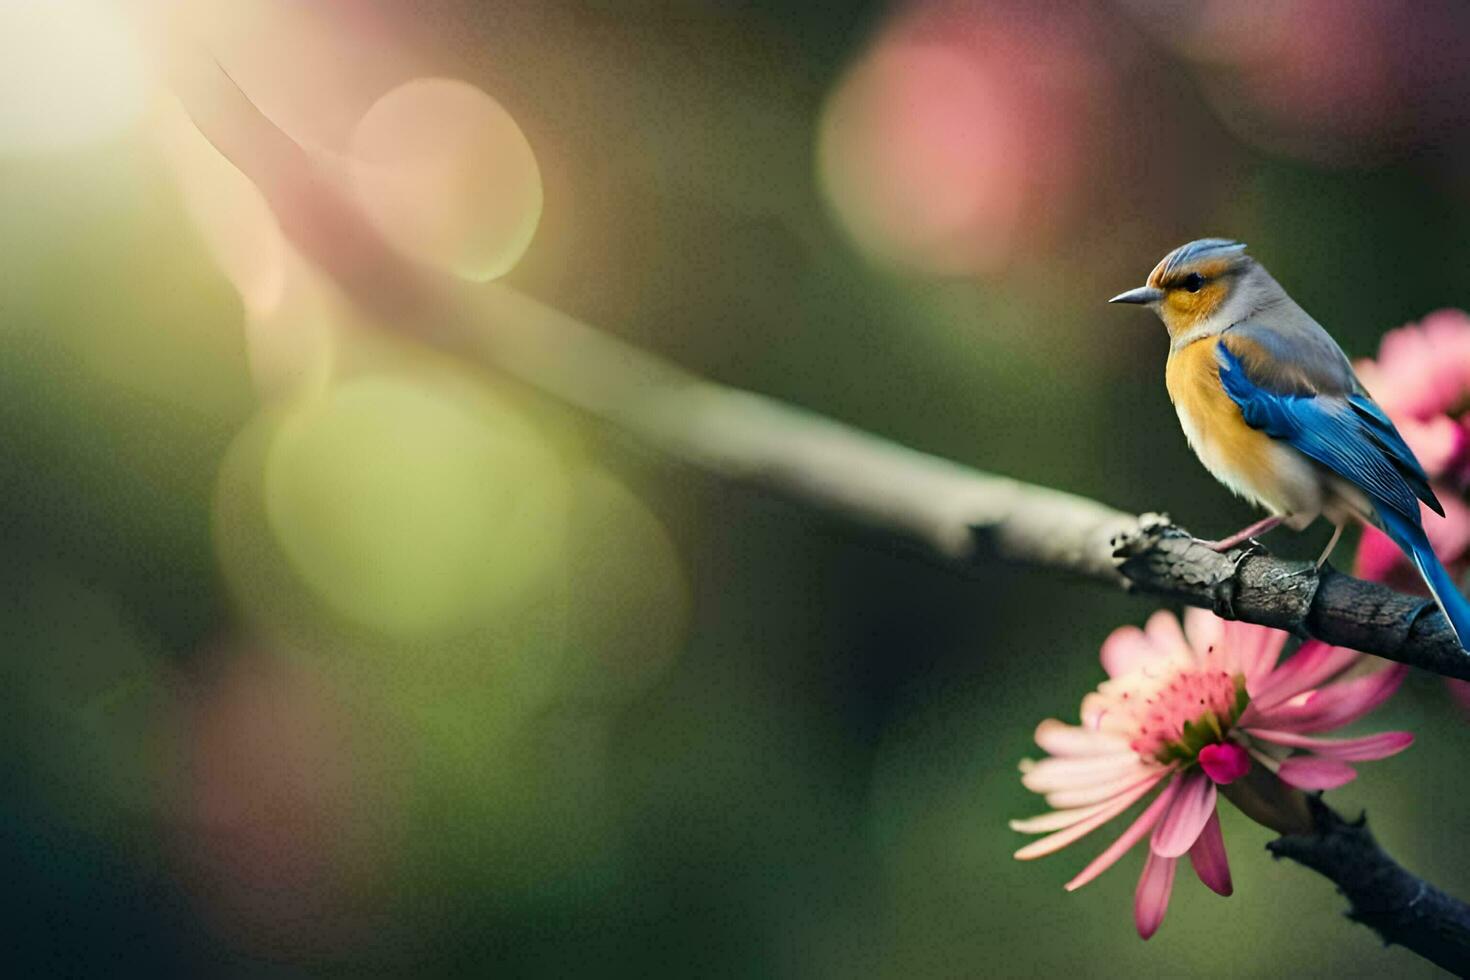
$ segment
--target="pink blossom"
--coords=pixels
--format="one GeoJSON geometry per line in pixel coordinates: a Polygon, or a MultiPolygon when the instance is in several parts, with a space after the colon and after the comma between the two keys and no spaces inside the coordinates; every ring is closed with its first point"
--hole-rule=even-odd
{"type": "MultiPolygon", "coordinates": [[[[1443,518],[1423,508],[1424,526],[1434,551],[1455,577],[1470,568],[1470,507],[1463,498],[1470,481],[1470,314],[1448,308],[1429,314],[1420,321],[1388,332],[1381,341],[1377,359],[1358,362],[1357,371],[1366,388],[1394,422],[1424,468],[1446,513],[1443,518]]],[[[1410,593],[1425,594],[1421,578],[1390,539],[1375,528],[1365,527],[1354,566],[1357,575],[1410,593]]],[[[1450,680],[1450,691],[1470,710],[1470,685],[1450,680]]]]}
{"type": "Polygon", "coordinates": [[[1443,480],[1460,488],[1470,474],[1470,314],[1448,308],[1429,314],[1420,322],[1389,331],[1381,342],[1377,359],[1359,361],[1357,371],[1366,388],[1396,424],[1432,480],[1443,480]]]}
{"type": "Polygon", "coordinates": [[[1052,811],[1010,824],[1016,831],[1045,835],[1015,852],[1024,861],[1053,853],[1105,825],[1162,787],[1140,815],[1065,887],[1071,892],[1094,879],[1148,835],[1148,854],[1135,896],[1135,920],[1140,936],[1149,939],[1164,919],[1179,859],[1187,855],[1197,875],[1212,891],[1228,896],[1233,888],[1216,806],[1223,793],[1254,818],[1283,833],[1307,829],[1300,791],[1336,788],[1357,776],[1351,763],[1388,757],[1406,748],[1414,739],[1407,731],[1348,738],[1324,738],[1319,735],[1353,723],[1384,702],[1397,689],[1407,670],[1402,664],[1363,673],[1351,669],[1373,661],[1358,652],[1311,641],[1286,661],[1277,663],[1288,634],[1265,627],[1226,621],[1199,609],[1189,609],[1182,625],[1170,612],[1156,612],[1142,629],[1126,625],[1114,631],[1101,646],[1101,662],[1109,678],[1082,700],[1080,726],[1049,719],[1037,726],[1036,743],[1050,755],[1021,763],[1023,785],[1045,797],[1052,811]]]}

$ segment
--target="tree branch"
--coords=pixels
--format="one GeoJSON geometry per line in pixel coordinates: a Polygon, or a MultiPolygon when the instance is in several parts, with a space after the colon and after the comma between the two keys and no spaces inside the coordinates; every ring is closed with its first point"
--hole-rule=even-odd
{"type": "Polygon", "coordinates": [[[1266,845],[1273,856],[1290,858],[1332,880],[1349,903],[1348,917],[1373,929],[1386,944],[1403,946],[1457,976],[1470,976],[1470,905],[1448,895],[1404,869],[1380,848],[1367,826],[1365,817],[1349,822],[1315,796],[1309,799],[1316,830],[1314,834],[1282,837],[1266,845]]]}
{"type": "Polygon", "coordinates": [[[1361,650],[1451,677],[1470,680],[1470,662],[1434,603],[1300,562],[1281,561],[1256,548],[1218,555],[1157,515],[1133,516],[1074,495],[987,474],[903,447],[764,397],[709,383],[503,285],[471,285],[409,263],[382,242],[324,165],[266,118],[214,60],[195,52],[175,70],[175,91],[201,132],[264,193],[288,238],[369,315],[467,359],[504,372],[609,422],[675,459],[775,492],[816,510],[902,537],[944,562],[964,567],[999,560],[1054,569],[1211,609],[1225,617],[1274,627],[1361,650]]]}
{"type": "MultiPolygon", "coordinates": [[[[295,247],[338,282],[366,315],[479,364],[502,371],[614,425],[667,455],[724,477],[779,493],[810,508],[903,538],[940,561],[962,568],[1000,561],[1037,566],[1214,610],[1222,616],[1291,631],[1470,681],[1470,661],[1433,603],[1303,562],[1282,561],[1255,547],[1217,554],[1158,514],[1130,515],[1085,498],[984,473],[898,445],[761,396],[706,382],[503,285],[472,286],[405,262],[381,241],[321,163],[263,116],[216,62],[197,54],[175,77],[176,93],[201,132],[263,192],[295,247]]],[[[1450,970],[1470,973],[1470,910],[1407,872],[1379,849],[1363,823],[1348,823],[1314,799],[1315,835],[1283,837],[1269,845],[1274,854],[1291,858],[1329,877],[1350,901],[1352,917],[1450,970]]]]}

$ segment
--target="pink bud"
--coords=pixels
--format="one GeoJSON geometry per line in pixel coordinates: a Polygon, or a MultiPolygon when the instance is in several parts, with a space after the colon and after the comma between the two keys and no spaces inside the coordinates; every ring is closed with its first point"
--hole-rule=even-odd
{"type": "Polygon", "coordinates": [[[1208,745],[1200,749],[1198,757],[1201,766],[1205,772],[1216,784],[1226,785],[1246,774],[1250,767],[1250,757],[1243,747],[1231,742],[1208,745]]]}

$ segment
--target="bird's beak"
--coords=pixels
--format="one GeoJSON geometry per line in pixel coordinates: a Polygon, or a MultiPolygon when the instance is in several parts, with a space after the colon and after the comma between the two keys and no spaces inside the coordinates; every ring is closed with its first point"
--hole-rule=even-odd
{"type": "Polygon", "coordinates": [[[1163,298],[1165,294],[1162,290],[1148,286],[1143,286],[1121,293],[1107,301],[1111,303],[1121,303],[1139,305],[1145,305],[1153,303],[1163,298]]]}

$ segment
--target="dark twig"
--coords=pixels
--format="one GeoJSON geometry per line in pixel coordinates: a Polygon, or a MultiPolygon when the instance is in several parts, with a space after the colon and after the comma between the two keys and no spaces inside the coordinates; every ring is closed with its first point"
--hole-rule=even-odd
{"type": "Polygon", "coordinates": [[[1311,562],[1284,561],[1255,548],[1220,555],[1176,527],[1145,516],[1135,532],[1125,533],[1116,543],[1121,572],[1139,589],[1210,609],[1225,617],[1269,626],[1374,654],[1454,678],[1470,680],[1470,660],[1432,600],[1401,594],[1381,585],[1352,578],[1325,565],[1319,573],[1311,562]]]}
{"type": "Polygon", "coordinates": [[[1448,895],[1404,869],[1381,849],[1366,825],[1366,816],[1349,822],[1316,797],[1309,798],[1317,832],[1309,835],[1281,837],[1267,845],[1273,856],[1289,858],[1331,879],[1349,903],[1348,917],[1373,929],[1387,945],[1402,945],[1457,976],[1470,976],[1470,905],[1448,895]]]}

